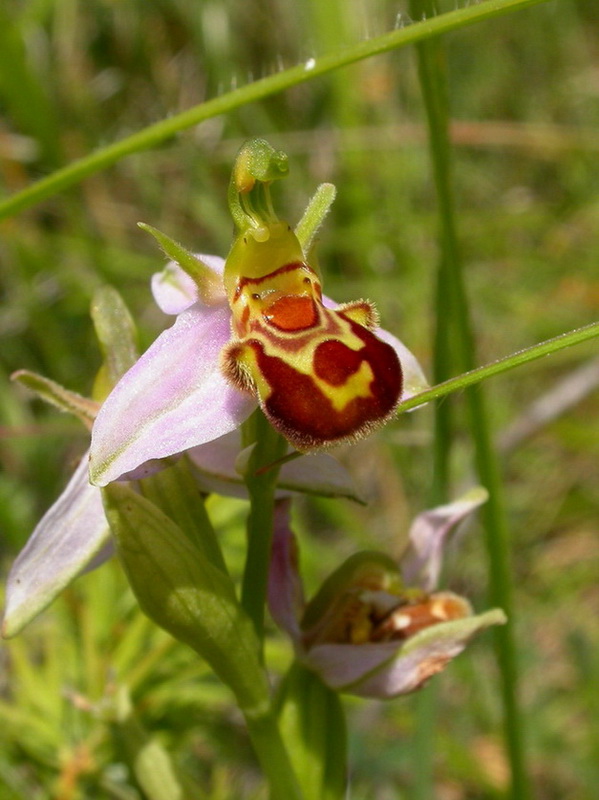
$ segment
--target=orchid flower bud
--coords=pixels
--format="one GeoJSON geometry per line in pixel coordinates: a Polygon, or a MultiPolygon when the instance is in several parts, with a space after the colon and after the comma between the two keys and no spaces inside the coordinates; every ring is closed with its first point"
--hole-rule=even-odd
{"type": "MultiPolygon", "coordinates": [[[[328,578],[312,600],[304,606],[296,546],[289,525],[287,505],[281,504],[276,517],[270,580],[269,602],[273,619],[291,635],[299,661],[318,674],[324,683],[335,690],[366,697],[388,698],[414,691],[462,651],[473,636],[488,626],[505,623],[505,615],[498,609],[475,616],[467,599],[447,591],[432,591],[419,586],[405,586],[402,565],[384,554],[371,551],[354,554],[328,578]]],[[[448,507],[453,525],[477,504],[463,502],[458,516],[452,503],[448,507]]],[[[435,526],[431,526],[431,535],[436,535],[435,526]]]]}

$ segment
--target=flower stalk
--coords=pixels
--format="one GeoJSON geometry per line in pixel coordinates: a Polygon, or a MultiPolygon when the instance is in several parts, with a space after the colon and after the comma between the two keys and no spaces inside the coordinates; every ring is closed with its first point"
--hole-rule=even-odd
{"type": "Polygon", "coordinates": [[[276,702],[279,727],[306,800],[341,800],[346,796],[347,778],[347,727],[341,698],[322,681],[315,673],[296,661],[291,666],[278,689],[276,702]]]}
{"type": "Polygon", "coordinates": [[[253,622],[258,638],[262,643],[264,631],[264,618],[274,521],[275,492],[279,470],[277,466],[270,466],[279,461],[286,451],[286,442],[269,424],[262,413],[258,411],[244,424],[243,436],[247,446],[253,446],[245,472],[245,479],[250,501],[250,509],[247,521],[247,553],[242,585],[241,604],[253,622]]]}

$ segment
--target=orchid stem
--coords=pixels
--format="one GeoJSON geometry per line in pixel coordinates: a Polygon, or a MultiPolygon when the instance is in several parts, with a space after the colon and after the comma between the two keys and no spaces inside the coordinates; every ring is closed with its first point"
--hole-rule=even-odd
{"type": "Polygon", "coordinates": [[[246,715],[246,723],[249,736],[263,771],[269,783],[271,794],[271,800],[303,800],[303,795],[300,789],[287,752],[283,743],[275,716],[271,710],[257,717],[246,715]]]}
{"type": "MultiPolygon", "coordinates": [[[[242,584],[241,604],[253,622],[260,644],[260,656],[263,660],[264,619],[273,532],[275,493],[279,467],[265,468],[272,464],[277,464],[287,449],[287,443],[270,425],[261,412],[257,411],[244,424],[242,430],[244,446],[254,445],[247,468],[246,481],[250,499],[250,510],[247,522],[247,555],[242,584]]],[[[246,722],[249,735],[271,790],[271,800],[302,800],[303,796],[296,778],[273,712],[269,710],[258,716],[246,715],[246,722]]]]}
{"type": "Polygon", "coordinates": [[[246,477],[246,482],[250,498],[250,510],[247,522],[247,537],[248,545],[246,561],[242,584],[241,603],[253,622],[260,641],[263,642],[264,616],[267,591],[273,528],[275,491],[279,469],[276,465],[270,469],[264,469],[272,464],[277,464],[284,455],[287,447],[285,440],[273,429],[259,410],[244,425],[244,445],[248,446],[253,441],[254,449],[249,460],[246,477]]]}

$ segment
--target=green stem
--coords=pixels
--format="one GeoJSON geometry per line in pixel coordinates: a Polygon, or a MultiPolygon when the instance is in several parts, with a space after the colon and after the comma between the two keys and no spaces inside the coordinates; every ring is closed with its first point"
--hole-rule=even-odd
{"type": "MultiPolygon", "coordinates": [[[[270,425],[261,412],[256,412],[245,426],[244,435],[255,443],[247,468],[246,481],[250,498],[250,510],[247,522],[247,553],[242,585],[241,603],[253,622],[260,641],[263,641],[264,618],[273,530],[275,492],[279,466],[264,470],[263,468],[277,462],[286,453],[287,443],[270,425]]],[[[244,444],[248,444],[247,438],[244,444]]]]}
{"type": "MultiPolygon", "coordinates": [[[[259,410],[243,426],[244,446],[255,444],[247,465],[246,480],[250,498],[250,510],[247,522],[247,553],[242,585],[241,604],[252,620],[261,645],[264,637],[264,617],[267,591],[273,529],[275,492],[279,468],[261,469],[281,459],[287,448],[287,444],[269,424],[259,410]]],[[[272,800],[302,800],[303,796],[298,784],[286,749],[283,743],[275,717],[270,709],[262,715],[246,715],[246,722],[249,735],[263,771],[269,782],[272,800]]]]}
{"type": "Polygon", "coordinates": [[[599,321],[562,334],[481,367],[470,370],[419,393],[402,402],[398,407],[397,412],[401,413],[409,411],[425,403],[441,398],[454,392],[469,388],[485,380],[569,347],[588,341],[599,336],[599,321]]]}
{"type": "Polygon", "coordinates": [[[519,698],[519,674],[516,642],[514,633],[515,617],[513,598],[514,589],[511,567],[511,546],[501,473],[489,426],[485,397],[480,387],[476,390],[470,390],[468,394],[472,431],[476,444],[476,462],[481,482],[489,491],[489,499],[481,512],[486,534],[485,538],[489,569],[489,597],[491,605],[501,607],[508,617],[508,624],[495,630],[495,644],[502,682],[502,691],[506,747],[511,767],[512,793],[513,800],[522,800],[531,796],[525,750],[525,724],[519,698]]]}
{"type": "Polygon", "coordinates": [[[126,156],[158,145],[182,131],[209,119],[257,101],[364,59],[467,26],[493,17],[538,4],[547,0],[487,0],[486,2],[449,12],[356,44],[349,48],[323,56],[259,80],[149,126],[141,131],[96,151],[60,169],[0,203],[0,219],[13,215],[105,168],[109,167],[126,156]]]}
{"type": "MultiPolygon", "coordinates": [[[[447,127],[448,109],[444,76],[438,66],[442,53],[442,44],[437,37],[420,43],[416,47],[419,78],[429,125],[429,142],[439,205],[440,237],[440,259],[437,271],[435,293],[435,323],[433,355],[433,376],[436,383],[447,380],[454,369],[451,332],[455,321],[452,309],[447,307],[448,262],[456,257],[452,197],[444,189],[443,171],[448,162],[447,141],[436,134],[437,127],[447,127]]],[[[415,800],[426,800],[434,795],[434,772],[438,689],[435,683],[424,690],[416,700],[416,714],[413,744],[415,763],[419,764],[412,777],[412,795],[415,800]]],[[[430,502],[431,508],[448,501],[451,481],[451,467],[450,460],[453,437],[452,405],[437,400],[434,413],[433,471],[430,502]]],[[[410,13],[413,18],[431,18],[438,14],[436,0],[410,0],[410,13]]]]}
{"type": "MultiPolygon", "coordinates": [[[[481,482],[489,491],[489,500],[482,512],[486,535],[491,604],[503,608],[508,617],[508,625],[500,626],[495,633],[495,644],[500,670],[506,747],[511,767],[512,797],[523,799],[530,796],[525,754],[524,716],[519,703],[519,681],[516,646],[514,637],[513,584],[510,563],[510,542],[500,469],[494,449],[483,390],[481,386],[468,390],[467,395],[477,468],[481,482]]],[[[440,214],[443,255],[440,276],[448,297],[444,313],[449,315],[455,340],[456,360],[460,369],[469,371],[474,365],[475,340],[464,282],[462,261],[459,251],[454,211],[447,105],[441,47],[439,43],[430,41],[420,45],[420,77],[427,110],[431,151],[440,214]]],[[[435,11],[433,0],[413,0],[412,7],[430,13],[435,11]]]]}
{"type": "Polygon", "coordinates": [[[436,727],[438,699],[438,684],[433,681],[414,697],[415,713],[415,724],[412,745],[412,755],[414,767],[410,776],[410,800],[429,800],[435,796],[434,779],[434,767],[436,744],[436,727]]]}
{"type": "Polygon", "coordinates": [[[251,741],[263,771],[269,782],[271,793],[271,800],[302,800],[303,796],[294,773],[289,757],[282,740],[274,714],[270,711],[257,717],[246,715],[246,724],[251,741]]]}

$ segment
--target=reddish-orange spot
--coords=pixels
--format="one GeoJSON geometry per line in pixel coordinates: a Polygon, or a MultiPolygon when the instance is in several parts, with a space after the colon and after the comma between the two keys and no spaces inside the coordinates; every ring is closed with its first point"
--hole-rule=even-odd
{"type": "Polygon", "coordinates": [[[275,301],[264,310],[263,315],[267,322],[281,330],[288,331],[302,330],[315,325],[318,319],[314,302],[309,296],[286,295],[275,301]]]}
{"type": "Polygon", "coordinates": [[[338,340],[329,340],[318,345],[314,354],[313,366],[316,375],[332,386],[343,386],[350,376],[359,370],[363,357],[361,351],[354,351],[338,340]]]}

